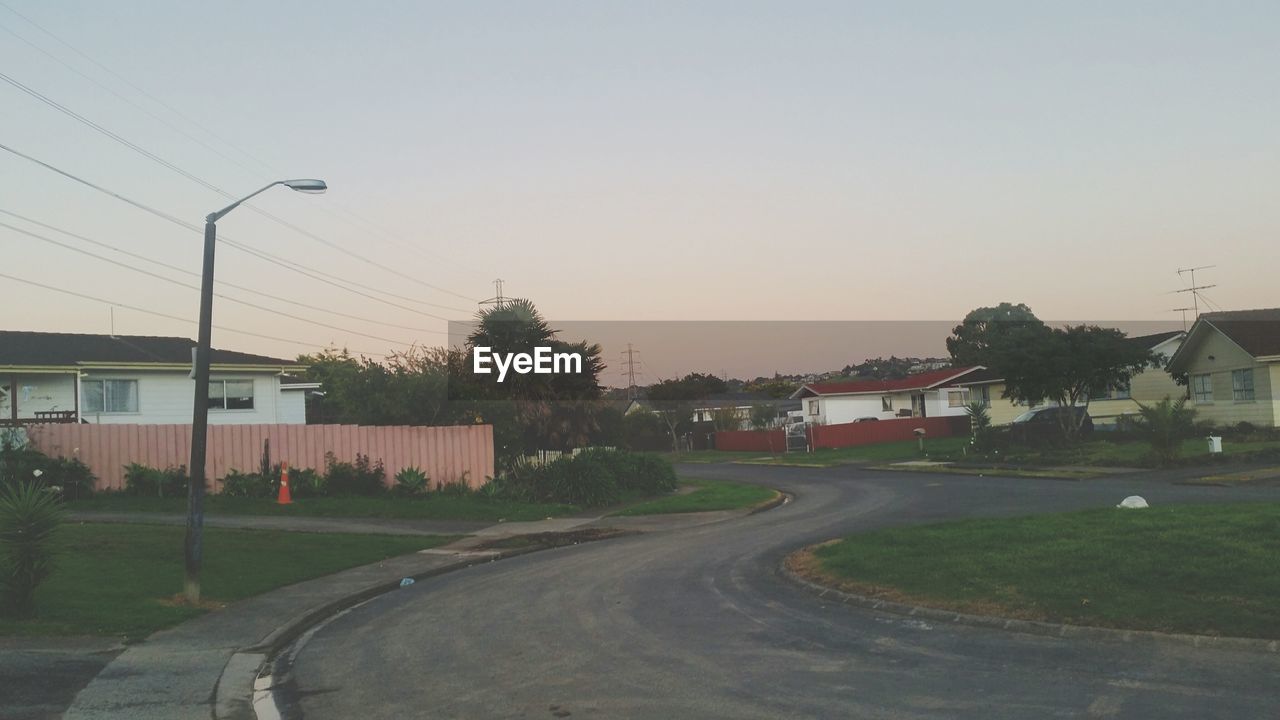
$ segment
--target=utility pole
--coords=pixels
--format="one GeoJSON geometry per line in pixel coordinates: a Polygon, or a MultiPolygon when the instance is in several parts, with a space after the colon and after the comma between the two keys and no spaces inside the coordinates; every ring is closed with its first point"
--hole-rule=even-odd
{"type": "Polygon", "coordinates": [[[1186,268],[1181,268],[1176,271],[1180,277],[1185,273],[1189,273],[1190,277],[1190,287],[1178,290],[1175,292],[1190,292],[1193,299],[1193,308],[1196,318],[1198,318],[1199,312],[1200,290],[1216,287],[1216,284],[1205,285],[1201,286],[1196,286],[1195,274],[1197,270],[1204,270],[1216,267],[1215,265],[1186,268]]]}

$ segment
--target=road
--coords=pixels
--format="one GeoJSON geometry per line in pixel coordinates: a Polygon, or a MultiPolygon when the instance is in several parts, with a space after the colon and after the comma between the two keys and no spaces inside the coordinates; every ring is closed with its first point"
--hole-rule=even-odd
{"type": "Polygon", "coordinates": [[[445,575],[374,600],[331,620],[293,649],[291,713],[313,720],[333,718],[1160,718],[1280,718],[1280,654],[1204,649],[1165,640],[1070,640],[920,620],[825,602],[791,584],[776,571],[785,554],[806,544],[864,529],[961,517],[1011,515],[1113,505],[1128,494],[1143,494],[1154,506],[1174,502],[1280,499],[1280,488],[1220,488],[1179,486],[1139,479],[1076,482],[880,473],[843,468],[825,470],[721,465],[684,468],[685,474],[760,482],[795,493],[795,502],[762,514],[679,532],[647,534],[530,555],[445,575]]]}

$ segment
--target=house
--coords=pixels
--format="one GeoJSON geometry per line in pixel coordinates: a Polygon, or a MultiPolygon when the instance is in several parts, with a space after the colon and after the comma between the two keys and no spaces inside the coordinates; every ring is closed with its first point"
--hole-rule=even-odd
{"type": "MultiPolygon", "coordinates": [[[[190,377],[194,342],[188,338],[9,331],[0,331],[0,426],[50,422],[149,424],[191,423],[193,411],[194,380],[190,377]]],[[[212,350],[209,424],[305,424],[305,396],[319,385],[297,381],[282,383],[282,375],[306,369],[294,361],[224,350],[212,350]]]]}
{"type": "MultiPolygon", "coordinates": [[[[731,410],[738,421],[738,429],[749,429],[751,425],[751,417],[754,406],[766,405],[774,408],[774,417],[771,427],[782,425],[786,419],[788,412],[799,408],[799,403],[791,400],[773,398],[762,393],[744,392],[730,392],[712,395],[708,397],[689,401],[690,409],[690,421],[696,423],[713,422],[717,412],[731,410]]],[[[629,401],[624,411],[624,415],[645,411],[652,412],[656,411],[647,400],[634,399],[629,401]]]]}
{"type": "Polygon", "coordinates": [[[1193,324],[1181,346],[1170,359],[1168,370],[1173,376],[1186,375],[1189,406],[1196,408],[1198,419],[1209,420],[1221,425],[1232,425],[1242,422],[1271,427],[1280,427],[1280,308],[1204,313],[1193,324]]]}
{"type": "MultiPolygon", "coordinates": [[[[1135,375],[1125,387],[1099,389],[1091,395],[1088,412],[1096,425],[1113,425],[1121,416],[1138,414],[1138,403],[1152,404],[1168,396],[1176,398],[1186,393],[1165,370],[1165,365],[1181,345],[1184,335],[1181,330],[1133,337],[1127,340],[1152,351],[1160,359],[1160,363],[1135,375]]],[[[987,369],[961,378],[954,386],[966,389],[971,399],[984,404],[993,425],[1004,425],[1031,408],[1025,403],[1017,402],[1004,397],[1005,381],[997,372],[987,369]]]]}
{"type": "Polygon", "coordinates": [[[807,422],[822,424],[842,424],[870,418],[884,420],[900,417],[934,417],[964,415],[969,390],[956,384],[967,376],[985,369],[981,366],[946,368],[910,375],[900,379],[806,384],[789,397],[802,401],[802,414],[807,422]]]}

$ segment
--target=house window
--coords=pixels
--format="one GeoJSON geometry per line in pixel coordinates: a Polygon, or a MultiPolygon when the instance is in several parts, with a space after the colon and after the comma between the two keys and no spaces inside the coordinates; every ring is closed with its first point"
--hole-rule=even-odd
{"type": "Polygon", "coordinates": [[[1213,402],[1212,382],[1212,378],[1210,374],[1198,374],[1192,376],[1191,383],[1192,395],[1195,403],[1199,404],[1213,402]]]}
{"type": "Polygon", "coordinates": [[[1253,371],[1251,367],[1250,369],[1236,370],[1232,371],[1233,400],[1240,402],[1250,402],[1255,400],[1255,395],[1253,377],[1253,371]]]}
{"type": "Polygon", "coordinates": [[[252,410],[254,407],[253,380],[211,380],[209,387],[209,410],[252,410]]]}
{"type": "Polygon", "coordinates": [[[893,400],[892,396],[882,396],[882,412],[893,412],[893,400]]]}
{"type": "Polygon", "coordinates": [[[966,406],[968,398],[968,390],[960,390],[958,391],[948,392],[948,405],[953,408],[966,406]]]}
{"type": "Polygon", "coordinates": [[[976,401],[980,403],[984,407],[988,408],[991,406],[990,395],[990,387],[985,385],[972,388],[973,393],[976,401]]]}
{"type": "Polygon", "coordinates": [[[1090,392],[1090,400],[1113,400],[1128,399],[1131,397],[1129,383],[1119,386],[1108,386],[1102,390],[1090,392]]]}
{"type": "Polygon", "coordinates": [[[810,399],[808,405],[808,414],[813,416],[819,415],[819,401],[816,399],[810,399]]]}
{"type": "Polygon", "coordinates": [[[90,414],[103,413],[138,413],[138,389],[136,380],[93,379],[81,381],[82,397],[82,413],[90,414]]]}

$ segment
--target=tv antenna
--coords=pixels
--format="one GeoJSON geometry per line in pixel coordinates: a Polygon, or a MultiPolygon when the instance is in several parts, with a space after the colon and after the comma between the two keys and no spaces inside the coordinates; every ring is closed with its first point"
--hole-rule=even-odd
{"type": "Polygon", "coordinates": [[[1181,277],[1184,273],[1189,273],[1190,277],[1190,287],[1175,291],[1180,293],[1185,292],[1191,293],[1193,300],[1193,306],[1191,309],[1195,314],[1195,318],[1198,318],[1199,314],[1200,295],[1199,291],[1211,288],[1216,287],[1216,284],[1202,285],[1196,285],[1195,275],[1196,271],[1214,268],[1217,266],[1215,265],[1181,268],[1177,270],[1177,274],[1181,277]]]}
{"type": "Polygon", "coordinates": [[[1186,316],[1185,312],[1196,310],[1192,307],[1182,307],[1178,308],[1171,309],[1171,312],[1180,312],[1181,314],[1183,328],[1183,332],[1186,332],[1187,328],[1186,316]]]}

